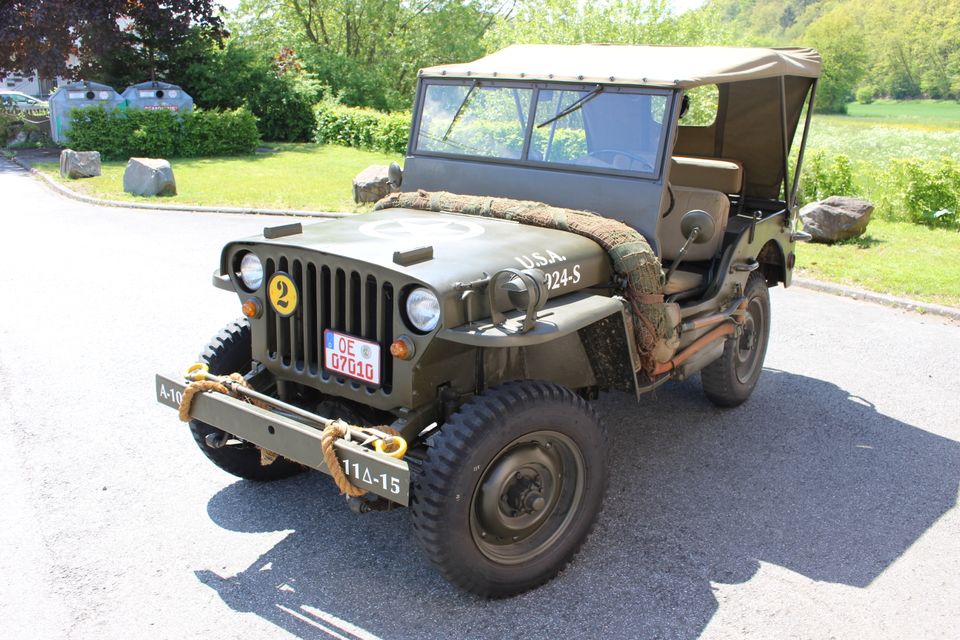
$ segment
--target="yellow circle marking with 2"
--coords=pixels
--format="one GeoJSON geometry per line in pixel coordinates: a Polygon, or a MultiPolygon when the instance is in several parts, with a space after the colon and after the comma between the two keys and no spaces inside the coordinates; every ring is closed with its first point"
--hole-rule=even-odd
{"type": "Polygon", "coordinates": [[[293,314],[297,309],[299,298],[298,291],[295,284],[290,276],[283,272],[277,272],[270,279],[268,286],[268,294],[271,305],[280,317],[287,317],[293,314]]]}

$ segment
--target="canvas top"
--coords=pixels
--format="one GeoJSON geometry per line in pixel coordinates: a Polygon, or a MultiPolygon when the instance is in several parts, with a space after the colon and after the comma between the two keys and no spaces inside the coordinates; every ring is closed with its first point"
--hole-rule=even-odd
{"type": "Polygon", "coordinates": [[[442,65],[421,69],[420,74],[425,77],[468,77],[621,84],[689,88],[707,84],[716,84],[783,76],[820,77],[821,57],[816,50],[808,48],[687,47],[583,44],[579,45],[514,45],[472,62],[442,65]]]}

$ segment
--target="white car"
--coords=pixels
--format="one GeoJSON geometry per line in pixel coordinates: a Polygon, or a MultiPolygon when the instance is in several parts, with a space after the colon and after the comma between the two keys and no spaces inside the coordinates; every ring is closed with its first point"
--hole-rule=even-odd
{"type": "Polygon", "coordinates": [[[0,91],[0,107],[7,110],[33,111],[49,109],[48,102],[17,91],[0,91]]]}

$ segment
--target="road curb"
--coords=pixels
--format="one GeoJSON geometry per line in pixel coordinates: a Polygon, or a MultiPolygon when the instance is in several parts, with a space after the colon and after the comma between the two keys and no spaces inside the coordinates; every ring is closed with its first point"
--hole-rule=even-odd
{"type": "Polygon", "coordinates": [[[897,297],[889,295],[806,278],[794,277],[791,284],[795,286],[820,292],[872,302],[887,306],[920,313],[936,315],[960,321],[960,309],[932,303],[897,297]]]}
{"type": "Polygon", "coordinates": [[[15,156],[6,158],[24,169],[61,195],[85,203],[106,206],[124,208],[170,211],[217,213],[247,215],[268,215],[322,218],[328,219],[345,217],[356,214],[312,211],[264,209],[229,207],[216,207],[202,206],[153,204],[107,200],[81,194],[72,190],[20,160],[15,156]]]}

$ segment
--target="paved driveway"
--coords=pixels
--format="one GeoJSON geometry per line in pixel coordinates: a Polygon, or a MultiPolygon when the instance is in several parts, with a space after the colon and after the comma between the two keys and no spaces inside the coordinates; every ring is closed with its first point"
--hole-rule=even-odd
{"type": "Polygon", "coordinates": [[[745,407],[722,412],[705,401],[697,380],[667,386],[637,403],[625,394],[608,394],[598,403],[615,441],[610,493],[598,529],[574,564],[556,580],[537,591],[506,601],[484,601],[454,590],[433,571],[415,546],[405,511],[358,516],[348,511],[327,477],[316,473],[265,486],[238,481],[205,462],[173,411],[153,403],[153,373],[177,370],[192,360],[204,341],[239,311],[235,298],[208,285],[222,243],[276,221],[262,218],[98,208],[55,197],[27,175],[0,160],[0,488],[0,636],[11,638],[259,638],[282,637],[408,638],[751,637],[766,638],[956,637],[960,619],[960,366],[960,327],[932,318],[796,289],[773,291],[773,341],[759,386],[745,407]]]}

